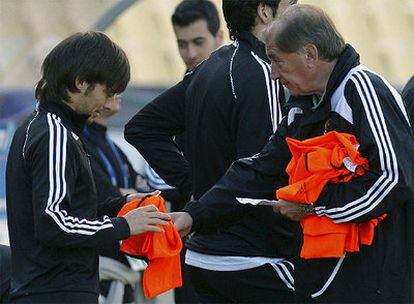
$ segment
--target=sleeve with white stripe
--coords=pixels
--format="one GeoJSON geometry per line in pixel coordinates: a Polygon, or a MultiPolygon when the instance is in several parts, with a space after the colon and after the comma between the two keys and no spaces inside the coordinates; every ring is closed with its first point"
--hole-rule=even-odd
{"type": "Polygon", "coordinates": [[[106,216],[98,218],[91,218],[91,214],[81,215],[83,208],[72,201],[72,197],[77,173],[75,161],[77,157],[72,151],[68,142],[68,131],[60,122],[58,117],[50,113],[46,116],[49,130],[40,137],[38,144],[31,147],[28,156],[32,178],[32,193],[35,236],[38,240],[52,247],[93,247],[128,237],[130,232],[127,222],[122,218],[110,218],[106,216]]]}
{"type": "Polygon", "coordinates": [[[281,106],[284,102],[284,96],[279,81],[272,80],[270,76],[270,65],[261,59],[257,55],[251,54],[256,64],[255,69],[250,70],[248,75],[238,70],[233,75],[236,96],[232,126],[236,139],[237,158],[252,156],[260,151],[267,142],[272,134],[276,132],[277,127],[282,118],[281,110],[281,106]]]}
{"type": "Polygon", "coordinates": [[[362,156],[369,160],[369,168],[365,175],[353,179],[347,183],[328,184],[315,206],[317,215],[325,215],[329,217],[335,222],[364,222],[400,207],[402,203],[412,196],[414,181],[413,175],[414,157],[414,144],[408,121],[401,106],[398,93],[381,77],[367,70],[358,70],[348,81],[345,92],[345,97],[352,110],[355,134],[360,145],[359,149],[362,156]]]}

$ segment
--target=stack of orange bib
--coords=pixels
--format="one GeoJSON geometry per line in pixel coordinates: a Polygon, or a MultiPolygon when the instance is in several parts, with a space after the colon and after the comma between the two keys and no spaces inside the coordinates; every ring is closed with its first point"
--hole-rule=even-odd
{"type": "MultiPolygon", "coordinates": [[[[164,233],[148,232],[139,235],[133,236],[122,242],[121,251],[132,256],[146,256],[149,260],[149,264],[143,274],[143,288],[146,298],[151,298],[156,296],[171,289],[182,286],[181,266],[180,257],[180,252],[182,248],[182,242],[179,234],[172,223],[167,226],[159,226],[164,229],[164,233]]],[[[150,205],[154,205],[158,208],[160,212],[166,212],[164,199],[160,196],[152,196],[142,199],[138,199],[125,204],[117,216],[123,216],[135,208],[150,205]]]]}
{"type": "MultiPolygon", "coordinates": [[[[349,181],[353,177],[364,174],[369,162],[359,154],[358,149],[359,145],[354,136],[349,134],[332,131],[320,136],[302,141],[289,138],[285,139],[292,153],[292,158],[287,167],[286,171],[289,176],[289,185],[276,191],[276,198],[288,201],[311,204],[317,200],[325,185],[329,182],[337,183],[349,181]]],[[[304,238],[300,256],[305,259],[318,258],[340,258],[345,252],[359,252],[359,244],[371,245],[374,234],[374,229],[377,225],[386,215],[386,213],[377,219],[373,219],[365,223],[334,223],[330,218],[323,216],[309,215],[301,220],[304,238]]]]}

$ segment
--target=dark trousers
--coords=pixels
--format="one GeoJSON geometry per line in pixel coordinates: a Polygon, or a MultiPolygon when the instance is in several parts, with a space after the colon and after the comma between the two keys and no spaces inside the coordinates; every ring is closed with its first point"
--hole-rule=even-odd
{"type": "Polygon", "coordinates": [[[83,292],[49,292],[51,293],[46,293],[30,295],[13,299],[10,303],[23,304],[41,304],[45,303],[50,304],[63,304],[61,303],[68,304],[92,304],[90,303],[97,304],[98,302],[98,295],[93,293],[83,292]]]}
{"type": "Polygon", "coordinates": [[[181,261],[182,273],[183,286],[178,288],[174,288],[174,298],[175,304],[192,304],[199,303],[197,295],[192,283],[189,271],[189,266],[185,264],[185,256],[186,250],[184,247],[180,254],[181,261]]]}
{"type": "Polygon", "coordinates": [[[265,265],[252,269],[237,271],[212,271],[190,266],[188,266],[192,282],[201,303],[295,303],[294,292],[286,287],[286,285],[281,281],[273,267],[266,263],[265,265]]]}

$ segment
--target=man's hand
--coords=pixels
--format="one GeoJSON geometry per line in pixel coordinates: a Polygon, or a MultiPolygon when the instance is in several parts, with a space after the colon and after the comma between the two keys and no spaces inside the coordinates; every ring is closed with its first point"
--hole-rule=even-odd
{"type": "Polygon", "coordinates": [[[273,207],[273,211],[281,214],[282,215],[287,217],[293,221],[299,221],[304,217],[310,213],[306,212],[306,208],[307,204],[292,202],[287,201],[283,200],[278,200],[273,207]]]}
{"type": "Polygon", "coordinates": [[[185,212],[172,212],[174,213],[170,213],[171,219],[174,224],[175,227],[179,233],[181,237],[185,237],[191,230],[192,224],[193,224],[193,220],[189,213],[185,212]]]}
{"type": "Polygon", "coordinates": [[[151,231],[156,232],[163,232],[163,228],[159,227],[155,225],[168,226],[168,222],[172,219],[168,214],[164,213],[158,211],[157,207],[153,205],[149,205],[144,207],[140,207],[129,212],[124,216],[130,228],[130,234],[131,236],[151,231]]]}
{"type": "Polygon", "coordinates": [[[155,191],[147,193],[140,193],[138,192],[134,193],[130,193],[127,197],[126,201],[129,202],[134,200],[137,199],[143,198],[147,196],[157,196],[162,192],[158,190],[155,190],[155,191]]]}

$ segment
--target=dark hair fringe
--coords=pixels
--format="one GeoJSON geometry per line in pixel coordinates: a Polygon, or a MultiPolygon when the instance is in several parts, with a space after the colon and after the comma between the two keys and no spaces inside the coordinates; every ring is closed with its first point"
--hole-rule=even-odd
{"type": "Polygon", "coordinates": [[[120,93],[124,91],[130,79],[130,66],[126,55],[122,49],[103,33],[92,31],[83,33],[77,33],[72,35],[61,42],[47,55],[42,65],[42,76],[36,86],[35,95],[38,100],[43,101],[69,101],[68,91],[73,92],[79,92],[76,87],[76,79],[86,82],[93,87],[97,83],[106,85],[108,94],[120,93]]]}

